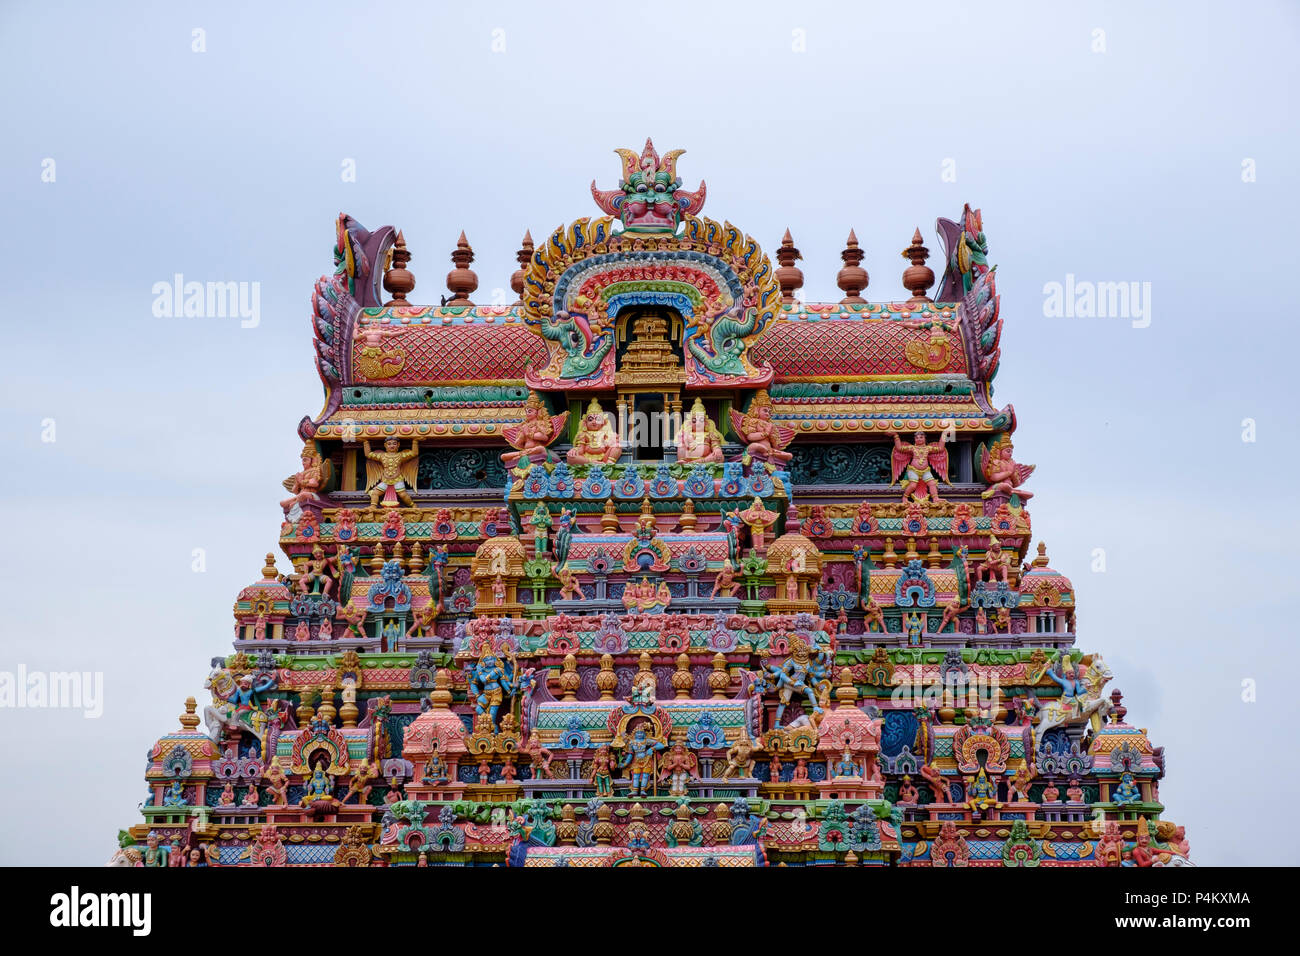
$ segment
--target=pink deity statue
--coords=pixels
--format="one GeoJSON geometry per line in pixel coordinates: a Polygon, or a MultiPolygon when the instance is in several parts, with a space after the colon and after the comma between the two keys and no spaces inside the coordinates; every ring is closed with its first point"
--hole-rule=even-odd
{"type": "Polygon", "coordinates": [[[701,400],[696,398],[679,431],[677,442],[677,460],[684,463],[719,462],[723,461],[723,438],[710,418],[701,400]]]}
{"type": "Polygon", "coordinates": [[[710,597],[715,598],[721,595],[727,597],[735,597],[738,585],[735,581],[735,571],[730,559],[726,559],[715,578],[713,588],[710,597]]]}
{"type": "Polygon", "coordinates": [[[557,438],[567,421],[568,411],[551,416],[537,393],[530,392],[523,409],[524,421],[516,426],[506,426],[503,430],[506,440],[516,450],[501,454],[501,461],[508,467],[515,467],[522,459],[527,462],[544,461],[550,456],[546,448],[557,438]]]}
{"type": "Polygon", "coordinates": [[[793,454],[783,450],[794,439],[794,430],[784,426],[779,426],[772,422],[772,404],[768,391],[764,390],[756,394],[744,416],[732,408],[730,412],[732,424],[741,441],[746,443],[746,457],[784,464],[791,461],[793,454]]]}
{"type": "Polygon", "coordinates": [[[1023,502],[1029,500],[1033,495],[1019,487],[1032,474],[1036,466],[1019,464],[1013,460],[1013,445],[1008,437],[1004,436],[993,443],[981,461],[983,476],[990,486],[982,493],[982,497],[987,499],[995,495],[1004,495],[1009,496],[1015,492],[1023,502]]]}
{"type": "Polygon", "coordinates": [[[917,494],[918,489],[924,489],[931,501],[939,501],[937,476],[948,483],[948,452],[944,446],[947,440],[943,433],[936,444],[928,444],[925,433],[917,431],[913,443],[903,443],[898,435],[894,435],[894,450],[891,457],[892,469],[891,482],[897,482],[903,474],[903,500],[907,501],[911,497],[922,497],[917,494]]]}
{"type": "Polygon", "coordinates": [[[319,494],[325,481],[325,467],[311,442],[304,446],[301,455],[302,469],[282,483],[290,495],[279,504],[287,517],[295,508],[300,508],[302,504],[319,500],[319,494]]]}
{"type": "Polygon", "coordinates": [[[580,422],[573,444],[566,456],[568,464],[608,464],[617,462],[621,454],[621,443],[618,436],[597,400],[593,398],[580,422]]]}

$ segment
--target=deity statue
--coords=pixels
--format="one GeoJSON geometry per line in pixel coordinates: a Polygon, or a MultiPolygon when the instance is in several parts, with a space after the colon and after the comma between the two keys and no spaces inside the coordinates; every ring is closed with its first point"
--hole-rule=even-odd
{"type": "Polygon", "coordinates": [[[421,782],[425,784],[431,784],[435,786],[448,782],[449,778],[449,771],[444,761],[441,757],[437,740],[432,740],[431,745],[431,752],[424,765],[422,773],[421,782]]]}
{"type": "Polygon", "coordinates": [[[975,566],[975,575],[977,582],[986,580],[990,583],[997,581],[1007,582],[1009,578],[1010,566],[1010,556],[1002,552],[1000,543],[996,537],[990,536],[984,559],[975,566]]]}
{"type": "Polygon", "coordinates": [[[629,797],[644,797],[650,795],[649,791],[652,783],[657,783],[655,772],[656,755],[666,750],[668,745],[658,739],[647,734],[647,722],[643,721],[636,726],[630,739],[623,743],[624,754],[617,764],[620,769],[628,769],[630,781],[629,797]]]}
{"type": "Polygon", "coordinates": [[[505,700],[520,693],[524,677],[513,658],[500,659],[488,642],[484,641],[477,662],[467,665],[467,686],[470,698],[474,703],[477,715],[486,715],[494,733],[499,731],[497,720],[498,711],[505,700]]]}
{"type": "Polygon", "coordinates": [[[218,799],[218,806],[223,807],[231,807],[235,806],[235,793],[233,783],[227,782],[224,787],[218,799]]]}
{"type": "Polygon", "coordinates": [[[332,559],[326,558],[321,547],[318,545],[312,548],[311,556],[305,563],[303,572],[299,576],[297,583],[297,590],[300,595],[318,594],[326,598],[330,598],[333,587],[333,581],[326,573],[332,563],[332,559]]]}
{"type": "Polygon", "coordinates": [[[722,774],[721,779],[725,780],[736,774],[743,778],[752,778],[755,761],[753,754],[755,747],[747,731],[742,729],[741,735],[729,748],[726,755],[727,764],[722,774]]]}
{"type": "Polygon", "coordinates": [[[358,798],[358,804],[365,805],[374,786],[372,782],[380,776],[380,767],[372,760],[362,762],[355,770],[350,781],[348,790],[341,802],[346,805],[353,796],[358,798]]]}
{"type": "Polygon", "coordinates": [[[597,749],[594,756],[591,781],[595,784],[597,797],[608,797],[613,796],[612,771],[612,760],[609,746],[603,745],[597,749]]]}
{"type": "Polygon", "coordinates": [[[1136,784],[1132,773],[1127,771],[1122,774],[1120,785],[1112,791],[1111,802],[1117,805],[1123,805],[1142,801],[1140,790],[1136,784]]]}
{"type": "Polygon", "coordinates": [[[1088,688],[1082,669],[1074,664],[1067,651],[1063,650],[1059,653],[1057,670],[1050,667],[1044,673],[1062,688],[1061,703],[1065,709],[1067,716],[1073,718],[1081,716],[1084,703],[1088,695],[1088,688]]]}
{"type": "Polygon", "coordinates": [[[630,582],[625,586],[622,598],[622,602],[628,611],[645,611],[655,608],[666,608],[671,602],[671,594],[666,582],[660,581],[657,586],[651,583],[648,578],[643,577],[640,582],[630,582]]]}
{"type": "Polygon", "coordinates": [[[502,430],[507,442],[516,450],[501,454],[502,463],[508,468],[515,466],[522,460],[533,462],[549,461],[551,457],[547,448],[559,435],[567,422],[568,411],[551,416],[537,393],[530,391],[523,408],[524,420],[520,425],[506,426],[502,430]]]}
{"type": "Polygon", "coordinates": [[[336,620],[343,620],[349,629],[359,638],[365,638],[364,625],[367,612],[363,606],[347,606],[340,604],[335,613],[336,620]]]}
{"type": "Polygon", "coordinates": [[[791,639],[789,658],[780,665],[772,664],[767,659],[767,650],[763,651],[762,669],[778,693],[778,705],[774,717],[774,728],[780,727],[783,715],[796,693],[802,694],[807,707],[811,712],[810,719],[815,726],[824,712],[823,702],[828,698],[830,687],[829,675],[830,659],[827,649],[819,645],[812,645],[797,635],[791,639]]]}
{"type": "Polygon", "coordinates": [[[924,496],[915,494],[918,488],[925,487],[931,501],[939,501],[936,472],[944,483],[948,483],[948,453],[944,446],[948,438],[941,433],[937,444],[928,444],[925,433],[918,430],[915,434],[913,443],[903,443],[896,433],[894,439],[894,450],[891,457],[892,467],[891,482],[898,482],[900,474],[904,475],[903,488],[903,502],[912,497],[919,499],[924,496]]]}
{"type": "Polygon", "coordinates": [[[283,485],[291,496],[279,503],[288,520],[293,520],[303,504],[320,500],[320,493],[326,480],[326,466],[316,451],[314,444],[309,442],[303,448],[301,455],[302,469],[294,475],[284,480],[283,485]]]}
{"type": "Polygon", "coordinates": [[[576,573],[566,565],[554,564],[552,573],[560,585],[560,599],[582,600],[585,596],[576,573]]]}
{"type": "Polygon", "coordinates": [[[990,777],[984,766],[980,766],[975,775],[966,777],[966,792],[970,808],[979,812],[998,806],[996,781],[990,777]]]}
{"type": "Polygon", "coordinates": [[[557,562],[562,564],[567,560],[572,538],[572,528],[574,517],[574,510],[567,508],[562,508],[556,520],[554,540],[554,555],[557,562]]]}
{"type": "Polygon", "coordinates": [[[579,424],[578,431],[566,458],[570,465],[587,464],[607,464],[617,462],[621,454],[621,442],[597,399],[593,398],[579,424]]]}
{"type": "Polygon", "coordinates": [[[493,579],[492,586],[493,602],[494,606],[499,607],[504,606],[506,595],[506,588],[502,574],[496,574],[493,579]]]}
{"type": "Polygon", "coordinates": [[[407,507],[413,507],[413,502],[408,489],[415,484],[416,459],[419,453],[419,441],[413,441],[410,450],[400,450],[401,443],[398,439],[389,437],[384,444],[384,452],[374,452],[368,440],[363,442],[364,455],[367,460],[367,476],[371,508],[378,508],[382,498],[391,487],[400,502],[407,507]]]}
{"type": "Polygon", "coordinates": [[[897,804],[902,805],[915,805],[918,801],[919,797],[919,793],[917,789],[913,784],[910,775],[905,774],[899,784],[897,804]]]}
{"type": "Polygon", "coordinates": [[[304,783],[304,793],[299,802],[303,806],[321,802],[332,803],[336,800],[333,795],[334,789],[334,781],[326,771],[326,760],[322,759],[316,762],[313,770],[304,783]]]}
{"type": "Polygon", "coordinates": [[[1036,466],[1019,464],[1013,460],[1013,446],[1009,437],[1003,435],[993,443],[985,452],[982,448],[978,455],[977,465],[990,486],[981,495],[985,499],[998,495],[1018,495],[1022,501],[1028,501],[1033,495],[1019,487],[1032,474],[1036,466]]]}
{"type": "Polygon", "coordinates": [[[1029,800],[1029,790],[1037,771],[1031,756],[1021,768],[1015,772],[1008,784],[1008,802],[1023,802],[1029,800]]]}
{"type": "Polygon", "coordinates": [[[793,454],[782,450],[796,437],[793,429],[775,424],[771,421],[772,407],[770,396],[766,390],[761,390],[754,398],[744,416],[734,409],[730,410],[731,422],[740,440],[746,444],[745,457],[751,459],[758,459],[784,465],[792,459],[793,454]]]}
{"type": "Polygon", "coordinates": [[[677,742],[664,759],[660,771],[660,779],[669,778],[669,795],[674,796],[688,796],[688,783],[698,774],[698,759],[682,742],[677,742]]]}
{"type": "Polygon", "coordinates": [[[162,868],[168,866],[169,848],[160,845],[160,837],[155,831],[149,831],[146,840],[146,847],[141,856],[140,866],[162,868]]]}
{"type": "Polygon", "coordinates": [[[840,760],[836,762],[833,768],[834,776],[843,778],[859,776],[860,768],[853,760],[849,749],[845,748],[842,753],[840,760]]]}
{"type": "Polygon", "coordinates": [[[440,609],[437,603],[432,602],[414,610],[410,627],[405,632],[407,637],[432,636],[435,630],[437,617],[440,609]]]}
{"type": "MultiPolygon", "coordinates": [[[[540,556],[548,552],[548,533],[554,522],[545,504],[539,501],[531,515],[530,520],[533,530],[535,556],[540,556]]],[[[504,573],[506,569],[502,565],[498,570],[495,566],[489,570],[493,573],[504,573]]],[[[505,559],[504,552],[499,552],[503,563],[505,559]]],[[[494,563],[496,559],[494,554],[494,563]]]]}
{"type": "Polygon", "coordinates": [[[682,425],[678,435],[677,446],[677,461],[685,463],[714,462],[723,462],[723,438],[713,422],[708,416],[701,399],[697,397],[682,425]]]}
{"type": "Polygon", "coordinates": [[[737,513],[739,517],[750,530],[751,541],[753,549],[761,554],[764,550],[765,536],[766,530],[778,517],[777,512],[768,510],[764,507],[761,498],[756,496],[750,506],[745,510],[737,513]]]}
{"type": "Polygon", "coordinates": [[[264,774],[264,779],[266,783],[271,805],[280,806],[287,806],[287,793],[289,785],[289,780],[278,761],[273,759],[264,774]]]}
{"type": "Polygon", "coordinates": [[[726,559],[715,578],[713,588],[710,597],[715,598],[721,595],[727,597],[734,597],[739,586],[735,580],[735,571],[730,559],[726,559]]]}
{"type": "Polygon", "coordinates": [[[950,622],[953,622],[955,626],[963,607],[960,597],[955,597],[944,605],[944,612],[937,631],[942,632],[944,627],[950,622]]]}
{"type": "Polygon", "coordinates": [[[1150,847],[1150,837],[1149,828],[1145,817],[1139,817],[1135,844],[1127,854],[1130,865],[1142,868],[1150,867],[1155,864],[1156,858],[1150,847]]]}
{"type": "Polygon", "coordinates": [[[183,807],[187,805],[184,789],[184,785],[182,781],[178,779],[173,781],[169,787],[164,793],[162,805],[165,807],[183,807]]]}
{"type": "Polygon", "coordinates": [[[537,730],[534,728],[521,751],[532,758],[533,776],[536,780],[552,776],[550,770],[552,759],[552,752],[541,743],[537,730]]]}
{"type": "Polygon", "coordinates": [[[249,786],[246,791],[240,805],[243,808],[255,809],[259,807],[260,802],[258,788],[255,786],[249,786]]]}

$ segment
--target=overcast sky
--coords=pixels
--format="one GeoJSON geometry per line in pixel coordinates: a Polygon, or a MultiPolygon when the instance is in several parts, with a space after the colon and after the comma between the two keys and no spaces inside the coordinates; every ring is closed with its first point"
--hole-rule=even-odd
{"type": "Polygon", "coordinates": [[[935,217],[957,218],[965,201],[982,208],[1005,321],[995,401],[1017,407],[1016,458],[1034,464],[1033,531],[1078,590],[1080,645],[1106,655],[1133,722],[1167,750],[1166,817],[1186,825],[1196,863],[1300,862],[1298,828],[1264,823],[1261,800],[1296,793],[1293,672],[1297,456],[1292,389],[1298,321],[1284,292],[1296,268],[1298,8],[1292,4],[993,4],[802,3],[508,4],[159,3],[94,6],[44,1],[0,6],[0,68],[7,96],[0,158],[5,214],[0,501],[4,597],[0,670],[103,672],[103,713],[0,708],[0,862],[102,863],[120,828],[138,822],[146,751],[201,689],[209,657],[230,651],[232,601],[277,543],[279,482],[297,466],[296,422],[322,407],[307,321],[312,282],[331,267],[334,216],[345,210],[371,229],[389,222],[405,230],[417,283],[412,301],[437,303],[459,231],[474,245],[480,302],[507,286],[520,238],[596,212],[587,184],[615,185],[618,147],[686,148],[678,167],[688,189],[708,180],[707,215],[736,223],[771,251],[788,225],[802,253],[808,299],[839,299],[833,280],[850,226],[866,251],[870,300],[903,299],[901,251],[918,225],[935,251],[935,217]],[[156,317],[152,287],[180,273],[188,280],[259,283],[259,319],[156,317]],[[1137,282],[1146,316],[1049,317],[1044,288],[1077,282],[1137,282]]]}

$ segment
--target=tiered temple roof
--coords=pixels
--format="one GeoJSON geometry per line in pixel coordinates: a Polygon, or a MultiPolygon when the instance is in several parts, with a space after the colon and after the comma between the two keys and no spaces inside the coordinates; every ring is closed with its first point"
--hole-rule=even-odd
{"type": "Polygon", "coordinates": [[[850,231],[837,277],[840,303],[802,302],[800,255],[788,230],[771,259],[737,227],[701,216],[706,190],[685,191],[675,169],[680,149],[661,156],[648,141],[641,153],[624,149],[617,188],[591,191],[601,212],[522,243],[510,284],[520,299],[507,307],[474,304],[473,247],[461,233],[441,306],[414,305],[413,252],[393,226],[370,231],[345,214],[336,221],[334,271],[316,283],[311,324],[325,407],[300,422],[301,470],[286,480],[279,543],[291,570],[278,570],[274,554],[236,600],[233,654],[211,662],[209,707],[187,700],[180,727],[151,749],[145,822],[123,832],[118,863],[229,865],[759,866],[764,865],[1166,865],[1187,863],[1187,842],[1158,799],[1165,757],[1132,725],[1102,656],[1075,648],[1075,588],[1032,543],[1027,467],[1013,458],[1014,409],[992,404],[1003,321],[979,211],[937,221],[943,270],[937,285],[919,229],[903,252],[906,302],[869,303],[866,254],[850,231]]]}

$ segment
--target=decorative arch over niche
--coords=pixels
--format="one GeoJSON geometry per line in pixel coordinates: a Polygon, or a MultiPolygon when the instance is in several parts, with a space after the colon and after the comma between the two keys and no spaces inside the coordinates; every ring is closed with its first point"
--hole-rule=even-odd
{"type": "Polygon", "coordinates": [[[687,386],[697,388],[763,387],[773,379],[771,365],[751,360],[749,348],[781,310],[781,294],[770,261],[757,244],[731,224],[687,215],[675,232],[641,233],[618,231],[613,218],[581,219],[556,231],[535,251],[524,279],[524,322],[546,340],[549,358],[545,366],[528,368],[525,379],[533,389],[604,390],[614,385],[617,315],[632,305],[659,305],[675,310],[685,323],[682,339],[687,386]]]}

